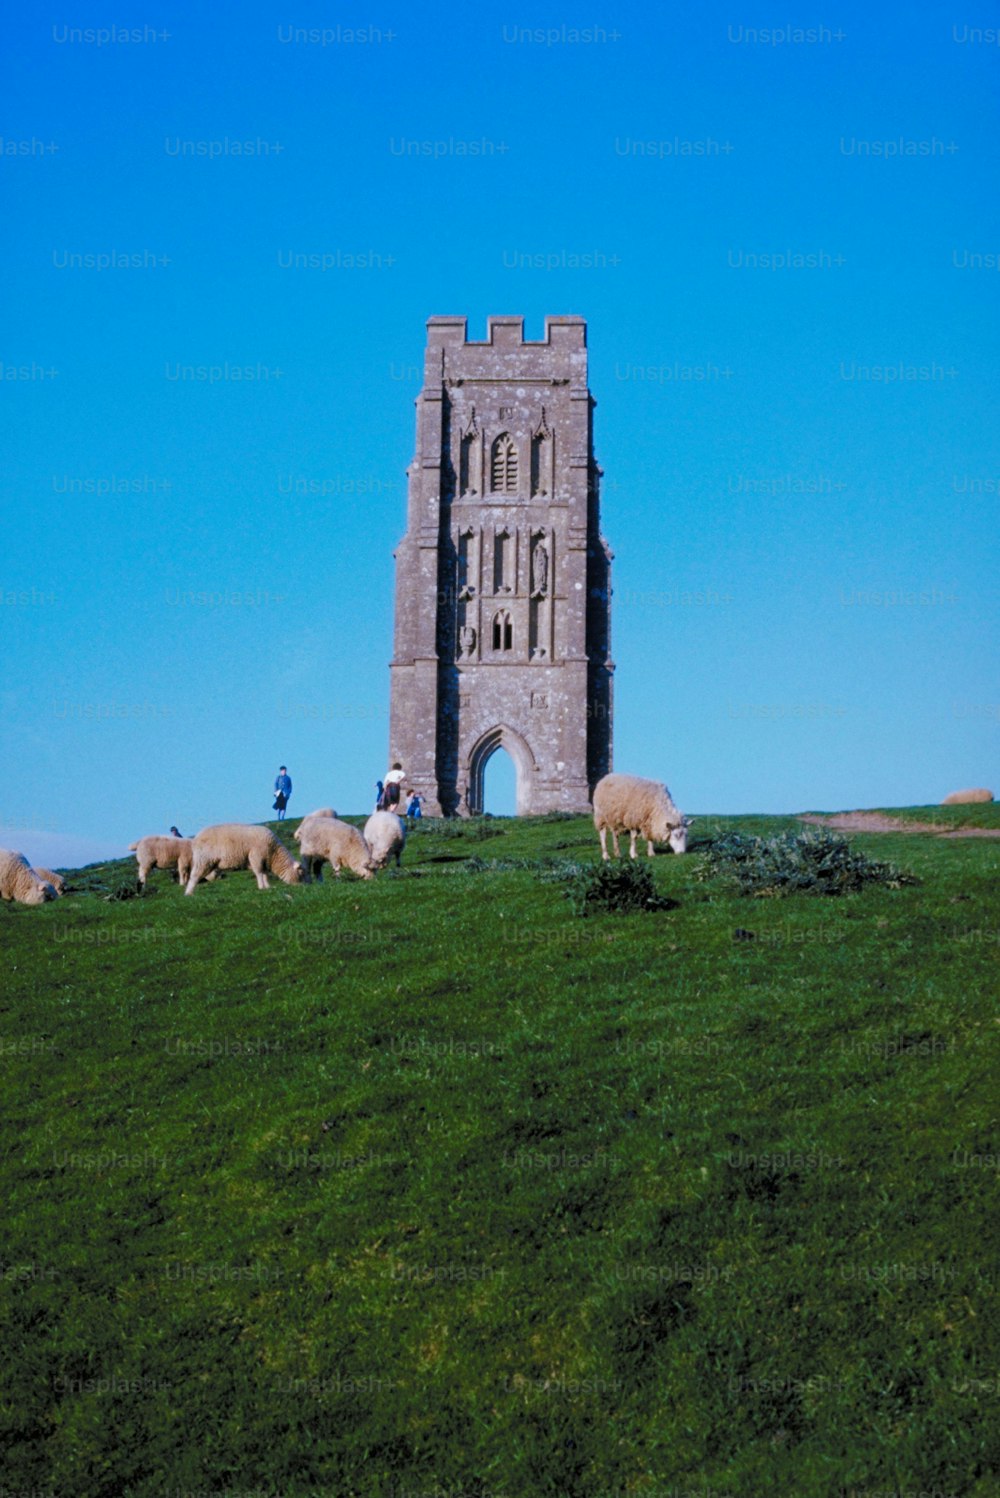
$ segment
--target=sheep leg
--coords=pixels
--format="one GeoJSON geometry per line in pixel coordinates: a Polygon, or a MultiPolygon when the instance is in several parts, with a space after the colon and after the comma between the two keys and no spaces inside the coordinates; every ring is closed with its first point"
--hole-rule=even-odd
{"type": "Polygon", "coordinates": [[[218,873],[218,864],[205,857],[199,859],[196,855],[192,864],[190,876],[184,894],[192,894],[198,883],[202,880],[214,880],[218,873]]]}
{"type": "Polygon", "coordinates": [[[608,862],[607,841],[607,828],[602,826],[599,830],[599,835],[602,859],[608,862]]]}
{"type": "Polygon", "coordinates": [[[633,860],[637,858],[637,849],[636,847],[637,833],[635,829],[630,829],[630,850],[629,857],[633,860]]]}
{"type": "Polygon", "coordinates": [[[618,859],[620,855],[619,835],[617,829],[612,828],[612,838],[614,859],[618,859]]]}
{"type": "Polygon", "coordinates": [[[655,856],[654,847],[653,842],[647,839],[647,855],[650,859],[655,856]]]}

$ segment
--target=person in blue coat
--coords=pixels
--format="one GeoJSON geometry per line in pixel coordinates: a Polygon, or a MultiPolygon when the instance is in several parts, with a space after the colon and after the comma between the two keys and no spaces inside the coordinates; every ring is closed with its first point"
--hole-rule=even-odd
{"type": "Polygon", "coordinates": [[[286,808],[292,792],[292,781],[287,772],[287,766],[281,765],[274,784],[275,795],[274,808],[278,814],[278,820],[284,820],[286,808]]]}

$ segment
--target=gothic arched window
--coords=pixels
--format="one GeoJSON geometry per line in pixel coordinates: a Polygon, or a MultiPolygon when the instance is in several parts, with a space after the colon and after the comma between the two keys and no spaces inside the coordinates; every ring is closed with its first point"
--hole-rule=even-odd
{"type": "Polygon", "coordinates": [[[510,651],[512,647],[512,625],[510,613],[506,610],[500,610],[494,615],[492,630],[492,645],[494,651],[510,651]]]}
{"type": "Polygon", "coordinates": [[[492,444],[491,453],[491,486],[494,493],[516,493],[518,481],[518,460],[516,446],[510,434],[505,432],[499,435],[492,444]]]}

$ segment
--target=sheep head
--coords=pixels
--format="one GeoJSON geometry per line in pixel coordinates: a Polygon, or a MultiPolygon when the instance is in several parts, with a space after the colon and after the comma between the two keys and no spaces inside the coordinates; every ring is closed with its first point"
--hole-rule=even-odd
{"type": "Polygon", "coordinates": [[[679,854],[683,854],[687,852],[688,829],[694,819],[685,816],[680,824],[671,828],[667,839],[673,852],[679,854]]]}
{"type": "Polygon", "coordinates": [[[56,898],[56,891],[52,885],[45,881],[34,879],[22,898],[23,903],[29,905],[39,905],[56,898]]]}

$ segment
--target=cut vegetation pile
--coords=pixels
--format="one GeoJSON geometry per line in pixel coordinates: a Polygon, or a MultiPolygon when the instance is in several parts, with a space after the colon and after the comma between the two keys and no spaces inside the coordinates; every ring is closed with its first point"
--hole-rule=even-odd
{"type": "Polygon", "coordinates": [[[715,840],[704,853],[698,876],[740,895],[764,897],[797,894],[834,896],[856,892],[873,883],[893,890],[920,882],[911,874],[885,862],[873,860],[842,836],[810,832],[787,832],[768,838],[732,832],[715,840]]]}

